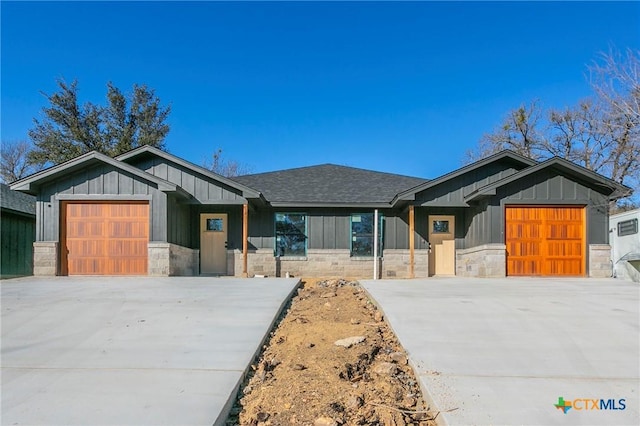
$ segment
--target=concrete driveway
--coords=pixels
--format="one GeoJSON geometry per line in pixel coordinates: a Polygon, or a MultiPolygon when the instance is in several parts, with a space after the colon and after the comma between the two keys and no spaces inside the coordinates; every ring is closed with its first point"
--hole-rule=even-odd
{"type": "Polygon", "coordinates": [[[511,425],[515,424],[558,425],[640,425],[639,403],[640,361],[640,288],[639,284],[619,280],[573,279],[449,279],[360,281],[380,306],[410,357],[424,387],[430,394],[435,409],[442,411],[438,419],[453,425],[511,425]],[[573,403],[566,413],[555,407],[560,397],[573,403]]]}
{"type": "Polygon", "coordinates": [[[165,278],[94,278],[61,277],[48,279],[26,278],[1,282],[2,425],[107,425],[208,425],[224,421],[245,372],[281,309],[298,283],[298,279],[165,278]]]}

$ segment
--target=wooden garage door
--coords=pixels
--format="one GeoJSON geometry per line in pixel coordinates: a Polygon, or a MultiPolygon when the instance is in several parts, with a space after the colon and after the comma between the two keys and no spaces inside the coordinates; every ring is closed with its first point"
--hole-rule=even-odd
{"type": "Polygon", "coordinates": [[[67,202],[63,207],[63,227],[65,244],[63,248],[63,273],[71,275],[142,275],[147,273],[148,258],[147,253],[149,234],[149,207],[147,202],[105,203],[100,202],[88,203],[67,202]]]}
{"type": "Polygon", "coordinates": [[[585,207],[577,206],[506,206],[506,213],[507,275],[518,276],[585,276],[585,207]]]}

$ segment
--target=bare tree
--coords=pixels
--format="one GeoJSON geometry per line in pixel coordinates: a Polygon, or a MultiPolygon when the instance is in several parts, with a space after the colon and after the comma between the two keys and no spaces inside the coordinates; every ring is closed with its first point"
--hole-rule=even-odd
{"type": "Polygon", "coordinates": [[[601,54],[588,69],[590,73],[590,83],[595,96],[581,101],[575,106],[543,113],[537,101],[509,112],[502,125],[492,133],[484,135],[480,140],[477,149],[467,152],[466,161],[482,158],[504,149],[510,149],[522,155],[537,160],[558,156],[569,160],[635,189],[637,194],[631,199],[621,202],[627,205],[640,205],[640,127],[640,52],[628,49],[624,55],[612,50],[608,53],[601,54]]]}
{"type": "Polygon", "coordinates": [[[599,104],[595,103],[590,99],[585,99],[575,107],[568,107],[563,110],[551,110],[548,117],[549,121],[547,131],[549,136],[544,145],[545,150],[552,156],[558,156],[569,160],[591,170],[601,173],[605,173],[605,168],[609,161],[608,155],[613,141],[607,135],[603,121],[602,109],[599,104]]]}
{"type": "Polygon", "coordinates": [[[609,140],[608,158],[607,165],[608,176],[619,182],[640,190],[640,50],[627,49],[623,54],[612,48],[609,52],[600,54],[599,61],[595,61],[589,68],[591,85],[602,108],[601,130],[609,140]]]}
{"type": "Polygon", "coordinates": [[[28,153],[32,147],[29,142],[23,140],[14,142],[2,142],[1,152],[0,173],[0,179],[5,183],[10,183],[36,172],[40,168],[28,161],[28,153]]]}
{"type": "Polygon", "coordinates": [[[518,108],[509,112],[502,123],[494,132],[483,135],[476,150],[471,150],[466,153],[466,160],[469,162],[479,158],[483,158],[506,149],[511,150],[519,154],[530,158],[537,159],[542,158],[542,151],[545,144],[544,135],[540,128],[540,120],[542,115],[542,111],[538,101],[534,100],[528,106],[523,104],[518,108]]]}
{"type": "Polygon", "coordinates": [[[222,156],[222,149],[219,148],[213,152],[210,159],[205,159],[203,162],[203,167],[225,177],[233,177],[242,175],[252,173],[252,167],[234,160],[225,160],[222,156]]]}
{"type": "Polygon", "coordinates": [[[600,53],[599,58],[588,67],[591,87],[600,99],[613,110],[620,114],[635,118],[636,125],[640,116],[640,50],[627,49],[623,55],[613,47],[607,53],[600,53]]]}

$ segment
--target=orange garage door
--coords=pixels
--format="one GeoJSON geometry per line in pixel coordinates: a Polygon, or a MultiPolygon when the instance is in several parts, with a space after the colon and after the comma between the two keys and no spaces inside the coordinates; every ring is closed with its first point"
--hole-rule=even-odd
{"type": "Polygon", "coordinates": [[[76,275],[143,275],[147,273],[147,248],[149,236],[149,207],[147,202],[128,202],[124,203],[104,202],[83,203],[70,202],[63,204],[63,245],[62,262],[63,274],[76,275]]]}
{"type": "Polygon", "coordinates": [[[516,276],[585,276],[585,208],[580,206],[506,206],[506,213],[507,275],[516,276]]]}

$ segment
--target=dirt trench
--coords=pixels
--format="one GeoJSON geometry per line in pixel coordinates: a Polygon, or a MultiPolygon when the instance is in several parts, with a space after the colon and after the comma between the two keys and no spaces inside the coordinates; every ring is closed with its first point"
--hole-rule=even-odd
{"type": "Polygon", "coordinates": [[[264,347],[259,359],[254,363],[227,421],[227,425],[303,425],[326,426],[351,425],[377,425],[400,426],[410,425],[433,426],[436,415],[425,405],[418,382],[405,352],[381,313],[357,281],[341,279],[303,279],[302,284],[264,347]]]}

